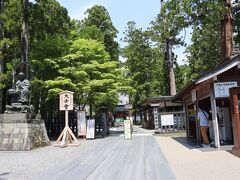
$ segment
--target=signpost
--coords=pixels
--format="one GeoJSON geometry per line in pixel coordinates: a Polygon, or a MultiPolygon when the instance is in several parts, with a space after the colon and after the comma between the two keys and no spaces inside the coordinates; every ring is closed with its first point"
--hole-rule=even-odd
{"type": "Polygon", "coordinates": [[[158,132],[159,128],[159,124],[158,113],[158,108],[156,107],[153,108],[154,116],[154,122],[155,128],[155,132],[158,132]]]}
{"type": "Polygon", "coordinates": [[[131,128],[131,124],[130,120],[124,120],[124,138],[127,139],[131,139],[132,137],[131,128]]]}
{"type": "Polygon", "coordinates": [[[60,100],[60,110],[65,111],[65,127],[62,132],[58,138],[55,146],[65,147],[68,146],[78,146],[79,144],[77,139],[70,128],[69,129],[68,122],[68,112],[69,110],[73,110],[73,92],[69,91],[64,91],[60,93],[59,92],[60,100]],[[62,140],[61,144],[59,144],[61,138],[62,140]],[[73,141],[74,139],[74,143],[73,141]]]}

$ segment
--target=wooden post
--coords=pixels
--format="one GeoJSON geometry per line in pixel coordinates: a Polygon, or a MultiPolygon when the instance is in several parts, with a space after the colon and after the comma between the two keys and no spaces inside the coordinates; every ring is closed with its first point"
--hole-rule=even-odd
{"type": "Polygon", "coordinates": [[[218,124],[217,115],[216,102],[213,92],[213,90],[212,90],[210,98],[211,104],[212,115],[213,121],[214,137],[215,146],[216,148],[220,148],[219,133],[218,124]]]}
{"type": "Polygon", "coordinates": [[[200,122],[198,118],[197,117],[199,105],[198,107],[198,101],[195,101],[194,105],[195,117],[195,121],[196,125],[195,123],[196,131],[196,139],[198,143],[201,142],[201,137],[200,126],[200,122]]]}
{"type": "Polygon", "coordinates": [[[240,157],[240,114],[239,110],[240,96],[240,88],[238,87],[234,87],[236,88],[231,88],[229,92],[230,92],[230,103],[232,119],[233,129],[233,133],[234,147],[232,149],[232,153],[237,156],[240,157]]]}

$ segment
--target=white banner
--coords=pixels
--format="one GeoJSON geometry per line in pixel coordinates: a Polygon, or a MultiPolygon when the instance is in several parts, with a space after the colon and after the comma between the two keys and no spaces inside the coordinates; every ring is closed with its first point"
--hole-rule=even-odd
{"type": "Polygon", "coordinates": [[[95,137],[95,119],[89,119],[87,122],[87,132],[86,139],[94,139],[95,137]]]}
{"type": "Polygon", "coordinates": [[[86,116],[86,112],[84,111],[78,111],[77,114],[78,132],[78,136],[86,136],[87,127],[86,116]]]}

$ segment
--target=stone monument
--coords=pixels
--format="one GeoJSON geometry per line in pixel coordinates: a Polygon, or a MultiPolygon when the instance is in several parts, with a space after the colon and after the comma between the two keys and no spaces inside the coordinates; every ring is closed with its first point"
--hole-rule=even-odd
{"type": "Polygon", "coordinates": [[[35,114],[33,106],[29,104],[29,95],[30,83],[25,77],[24,73],[20,72],[19,75],[19,79],[16,83],[12,88],[8,90],[8,96],[10,99],[10,105],[6,105],[6,110],[4,114],[0,114],[0,150],[15,150],[19,151],[24,150],[31,150],[35,148],[43,146],[50,145],[50,142],[47,135],[44,121],[41,119],[40,115],[35,114]]]}

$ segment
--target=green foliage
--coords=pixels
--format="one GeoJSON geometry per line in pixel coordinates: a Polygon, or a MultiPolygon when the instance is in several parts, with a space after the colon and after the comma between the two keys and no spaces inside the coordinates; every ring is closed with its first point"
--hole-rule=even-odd
{"type": "Polygon", "coordinates": [[[105,47],[102,43],[95,40],[89,39],[74,39],[69,49],[69,54],[63,57],[56,60],[57,64],[59,65],[58,70],[58,74],[61,76],[54,80],[46,81],[45,86],[48,90],[48,99],[51,100],[56,93],[65,86],[65,89],[71,90],[75,92],[75,96],[78,104],[84,108],[86,104],[91,104],[96,112],[99,107],[104,106],[112,110],[118,102],[117,93],[121,87],[127,87],[119,81],[119,76],[121,76],[120,71],[116,70],[119,68],[119,62],[115,61],[109,61],[110,59],[109,54],[105,51],[105,47]]]}
{"type": "Polygon", "coordinates": [[[185,0],[171,0],[165,2],[161,8],[161,12],[159,13],[157,17],[152,23],[152,37],[154,42],[155,40],[158,44],[160,49],[160,53],[165,53],[165,44],[167,39],[172,45],[185,45],[185,37],[180,36],[180,32],[187,28],[193,29],[192,38],[192,43],[188,46],[186,51],[188,56],[186,61],[189,65],[186,67],[178,66],[176,62],[175,62],[174,70],[177,74],[176,78],[177,90],[182,87],[182,78],[180,78],[179,73],[186,73],[185,70],[187,70],[187,80],[192,80],[190,79],[197,76],[202,72],[210,69],[216,66],[221,60],[221,32],[221,22],[223,19],[225,13],[227,12],[221,0],[213,1],[185,0]]]}
{"type": "Polygon", "coordinates": [[[126,65],[130,72],[127,72],[127,76],[133,80],[129,82],[133,88],[135,92],[132,97],[133,104],[134,108],[139,107],[148,97],[158,95],[163,92],[161,88],[160,90],[160,86],[159,75],[162,70],[161,63],[162,59],[159,55],[157,50],[151,46],[150,35],[148,31],[142,31],[141,29],[137,29],[134,22],[129,22],[128,27],[125,33],[126,34],[125,41],[129,44],[123,50],[123,56],[127,58],[126,65]]]}
{"type": "Polygon", "coordinates": [[[2,89],[6,87],[7,76],[5,74],[1,73],[0,74],[0,89],[2,89]]]}
{"type": "Polygon", "coordinates": [[[94,25],[90,26],[84,26],[81,28],[79,33],[79,37],[83,39],[91,39],[96,40],[100,42],[104,42],[104,35],[99,28],[98,28],[94,25]]]}
{"type": "Polygon", "coordinates": [[[226,12],[223,5],[222,1],[218,0],[219,1],[205,1],[201,2],[195,1],[191,3],[189,16],[192,20],[192,27],[193,31],[192,36],[192,44],[186,49],[189,55],[187,61],[189,65],[190,73],[190,78],[194,78],[201,73],[214,67],[221,61],[222,61],[221,56],[221,22],[224,16],[223,16],[226,12]]]}
{"type": "Polygon", "coordinates": [[[100,5],[94,5],[94,6],[86,11],[85,14],[87,16],[83,21],[83,26],[88,26],[92,27],[93,26],[98,28],[103,33],[104,37],[104,44],[106,48],[106,50],[109,54],[111,58],[111,60],[118,60],[119,50],[118,51],[119,46],[117,42],[113,39],[116,38],[118,32],[116,28],[113,26],[110,15],[109,14],[105,7],[104,7],[100,5]]]}

